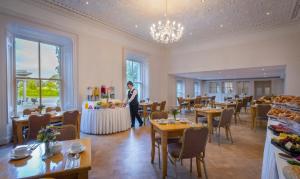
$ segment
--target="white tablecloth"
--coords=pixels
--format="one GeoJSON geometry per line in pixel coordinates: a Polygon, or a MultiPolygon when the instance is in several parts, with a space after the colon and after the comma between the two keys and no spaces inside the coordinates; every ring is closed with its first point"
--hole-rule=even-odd
{"type": "MultiPolygon", "coordinates": [[[[277,148],[273,145],[271,143],[271,139],[274,137],[276,137],[272,132],[271,130],[267,129],[266,141],[265,142],[264,155],[262,168],[262,172],[261,179],[283,179],[285,178],[282,172],[282,169],[289,164],[283,159],[279,157],[278,153],[282,152],[277,148]]],[[[268,126],[272,124],[272,125],[276,125],[280,123],[269,119],[268,124],[268,126]]]]}
{"type": "Polygon", "coordinates": [[[81,119],[81,131],[85,133],[92,134],[109,134],[127,130],[129,129],[131,125],[131,121],[129,108],[125,108],[105,109],[99,109],[95,110],[91,109],[85,109],[83,105],[81,119]]]}

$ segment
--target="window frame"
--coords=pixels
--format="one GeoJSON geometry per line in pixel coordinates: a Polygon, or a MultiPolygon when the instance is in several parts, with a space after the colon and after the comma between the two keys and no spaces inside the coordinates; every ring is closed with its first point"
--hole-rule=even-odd
{"type": "Polygon", "coordinates": [[[216,81],[209,81],[208,84],[208,90],[209,94],[217,94],[218,92],[218,82],[216,81]],[[216,85],[215,88],[211,87],[213,86],[210,85],[214,83],[216,85]],[[212,89],[216,89],[214,91],[212,89]]]}
{"type": "MultiPolygon", "coordinates": [[[[144,97],[145,91],[144,92],[145,88],[145,81],[144,66],[144,62],[142,62],[142,61],[130,58],[126,58],[128,59],[125,59],[125,71],[126,81],[128,81],[127,74],[127,61],[129,61],[134,62],[139,64],[140,68],[140,77],[141,81],[131,81],[135,84],[133,85],[138,84],[139,84],[141,89],[140,90],[139,92],[138,90],[138,96],[139,100],[144,99],[145,95],[144,97]]],[[[131,65],[131,68],[133,68],[133,62],[131,65]]],[[[126,91],[127,93],[127,90],[126,91]]]]}
{"type": "Polygon", "coordinates": [[[201,86],[200,81],[194,81],[194,95],[195,97],[200,96],[201,96],[201,86]],[[199,89],[196,89],[197,88],[199,89]]]}
{"type": "Polygon", "coordinates": [[[59,88],[60,92],[59,93],[60,106],[63,106],[62,102],[63,94],[64,94],[63,85],[64,81],[63,80],[62,64],[61,60],[63,60],[64,53],[63,50],[63,46],[55,43],[43,40],[36,38],[24,36],[19,34],[16,34],[12,36],[13,42],[13,91],[13,99],[14,113],[16,114],[18,113],[17,108],[18,102],[17,104],[18,93],[17,89],[18,89],[17,85],[17,81],[20,80],[34,80],[39,82],[39,95],[38,100],[39,98],[38,104],[39,102],[38,106],[44,105],[42,103],[42,90],[41,85],[42,87],[42,81],[55,81],[60,83],[59,88]],[[24,77],[17,77],[16,70],[16,39],[18,39],[30,41],[38,43],[38,78],[24,77]],[[60,60],[59,65],[60,74],[59,79],[41,78],[41,44],[51,45],[56,46],[60,48],[60,52],[59,56],[60,60]]]}
{"type": "Polygon", "coordinates": [[[185,95],[185,81],[180,79],[177,79],[176,82],[176,98],[181,97],[183,97],[184,99],[185,95]],[[182,85],[182,96],[179,96],[178,93],[178,83],[181,83],[182,85]]]}
{"type": "Polygon", "coordinates": [[[233,81],[223,81],[222,84],[222,93],[225,94],[232,94],[234,90],[233,83],[233,81]],[[232,84],[229,86],[225,85],[227,84],[232,84]]]}
{"type": "Polygon", "coordinates": [[[237,81],[237,91],[238,95],[250,94],[249,93],[250,81],[237,81]],[[240,86],[238,85],[243,84],[241,85],[242,87],[241,89],[239,88],[240,86]]]}

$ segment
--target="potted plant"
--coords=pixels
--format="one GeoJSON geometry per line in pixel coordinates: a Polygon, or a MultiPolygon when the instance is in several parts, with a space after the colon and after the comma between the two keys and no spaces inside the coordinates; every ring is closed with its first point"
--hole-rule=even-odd
{"type": "Polygon", "coordinates": [[[55,141],[56,140],[56,136],[60,134],[61,133],[57,132],[53,126],[47,126],[46,128],[42,128],[38,133],[37,137],[37,141],[45,144],[45,152],[42,157],[43,160],[45,160],[52,156],[54,154],[51,152],[50,143],[55,141]]]}
{"type": "Polygon", "coordinates": [[[174,118],[174,120],[176,120],[176,116],[179,114],[179,110],[177,109],[172,109],[171,112],[174,118]]]}

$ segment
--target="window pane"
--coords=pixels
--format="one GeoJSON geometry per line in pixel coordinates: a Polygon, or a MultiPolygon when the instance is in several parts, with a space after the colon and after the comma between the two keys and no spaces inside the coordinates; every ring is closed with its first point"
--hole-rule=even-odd
{"type": "Polygon", "coordinates": [[[184,85],[183,81],[177,81],[176,87],[177,97],[184,97],[185,93],[184,85]]]}
{"type": "Polygon", "coordinates": [[[60,47],[58,46],[46,44],[41,43],[40,45],[41,65],[41,78],[58,79],[60,79],[60,47]]]}
{"type": "Polygon", "coordinates": [[[133,66],[134,78],[133,80],[136,82],[141,82],[141,64],[137,62],[133,62],[133,66]]]}
{"type": "Polygon", "coordinates": [[[136,83],[134,84],[135,86],[136,91],[137,89],[138,95],[138,101],[142,100],[141,99],[142,93],[142,85],[140,83],[136,83]]]}
{"type": "Polygon", "coordinates": [[[42,80],[42,85],[41,83],[42,89],[42,104],[46,106],[47,107],[51,107],[60,106],[60,81],[54,80],[42,80]]]}
{"type": "Polygon", "coordinates": [[[19,77],[25,77],[38,78],[39,76],[39,68],[38,55],[38,42],[35,42],[27,40],[16,38],[15,39],[15,47],[16,67],[16,76],[19,77]]]}
{"type": "Polygon", "coordinates": [[[39,81],[37,80],[22,80],[18,79],[16,80],[17,102],[17,111],[18,113],[22,113],[24,109],[31,108],[35,108],[39,106],[39,92],[40,90],[39,85],[39,81]]]}
{"type": "Polygon", "coordinates": [[[127,60],[126,63],[126,75],[127,81],[134,81],[133,78],[133,74],[132,61],[127,60]]]}

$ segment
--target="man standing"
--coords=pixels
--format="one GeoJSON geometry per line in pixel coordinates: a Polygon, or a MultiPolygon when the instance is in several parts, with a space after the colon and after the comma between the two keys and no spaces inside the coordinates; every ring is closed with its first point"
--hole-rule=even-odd
{"type": "Polygon", "coordinates": [[[135,119],[136,117],[139,123],[139,126],[141,126],[143,125],[143,121],[141,119],[140,115],[138,113],[139,102],[138,101],[138,94],[137,90],[133,87],[133,83],[130,81],[128,81],[127,84],[128,90],[129,88],[127,97],[124,101],[125,105],[128,103],[129,104],[131,119],[131,127],[135,127],[135,119]]]}

